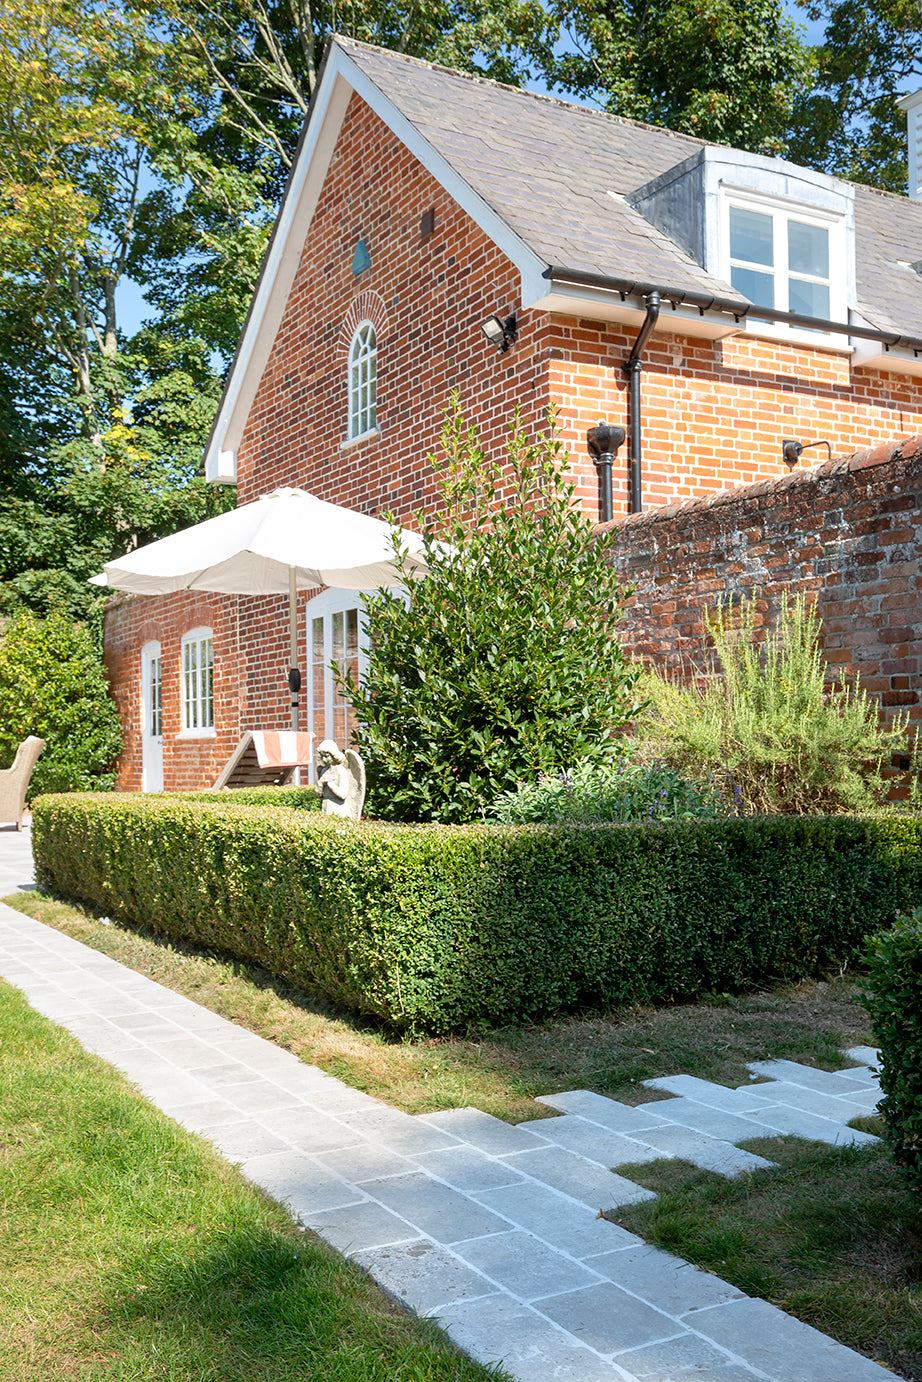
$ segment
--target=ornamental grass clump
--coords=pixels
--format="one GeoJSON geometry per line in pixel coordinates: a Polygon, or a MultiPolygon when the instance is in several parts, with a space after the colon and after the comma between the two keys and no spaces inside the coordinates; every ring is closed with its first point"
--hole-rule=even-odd
{"type": "Polygon", "coordinates": [[[710,787],[690,782],[672,767],[659,760],[647,765],[623,762],[614,767],[600,767],[591,763],[582,763],[556,773],[542,773],[536,782],[522,784],[500,796],[490,813],[497,819],[508,824],[570,823],[587,824],[610,822],[689,820],[715,817],[727,813],[720,794],[710,787]]]}
{"type": "Polygon", "coordinates": [[[652,709],[643,727],[673,766],[695,780],[718,780],[737,810],[749,812],[823,814],[874,809],[882,803],[891,785],[881,771],[895,753],[917,755],[907,741],[907,718],[899,714],[887,726],[880,722],[879,707],[858,685],[827,687],[825,662],[819,647],[820,621],[815,608],[801,596],[783,601],[777,626],[761,644],[755,640],[755,601],[742,601],[735,619],[731,609],[720,607],[708,616],[719,669],[693,687],[651,676],[646,686],[652,709]]]}

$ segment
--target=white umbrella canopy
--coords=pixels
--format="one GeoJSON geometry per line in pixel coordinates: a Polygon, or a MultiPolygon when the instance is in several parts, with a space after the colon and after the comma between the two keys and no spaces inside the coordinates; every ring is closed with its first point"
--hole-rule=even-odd
{"type": "Polygon", "coordinates": [[[159,595],[188,589],[228,594],[289,594],[290,658],[289,684],[292,694],[292,728],[298,729],[297,590],[325,586],[361,591],[405,584],[406,574],[424,576],[426,568],[421,537],[401,528],[399,540],[406,554],[404,573],[395,564],[392,528],[385,522],[321,500],[300,488],[282,488],[249,503],[131,552],[105,566],[103,572],[89,579],[94,584],[142,595],[159,595]]]}
{"type": "MultiPolygon", "coordinates": [[[[188,589],[230,594],[281,594],[290,592],[292,576],[298,590],[322,585],[355,590],[368,590],[403,584],[405,579],[394,564],[392,530],[385,522],[318,499],[302,489],[285,488],[131,552],[107,565],[91,582],[136,594],[153,595],[188,589]]],[[[420,536],[402,529],[400,540],[407,553],[407,570],[422,575],[426,571],[420,536]]]]}

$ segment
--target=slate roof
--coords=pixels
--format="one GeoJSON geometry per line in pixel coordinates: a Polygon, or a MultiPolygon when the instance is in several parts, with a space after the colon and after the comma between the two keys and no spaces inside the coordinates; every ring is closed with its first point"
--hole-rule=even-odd
{"type": "MultiPolygon", "coordinates": [[[[340,37],[334,40],[423,137],[541,259],[548,264],[617,279],[631,279],[747,304],[727,282],[710,274],[621,199],[698,151],[706,141],[506,86],[340,37]]],[[[855,184],[857,308],[875,328],[922,339],[922,276],[906,265],[922,260],[922,203],[855,184]]]]}

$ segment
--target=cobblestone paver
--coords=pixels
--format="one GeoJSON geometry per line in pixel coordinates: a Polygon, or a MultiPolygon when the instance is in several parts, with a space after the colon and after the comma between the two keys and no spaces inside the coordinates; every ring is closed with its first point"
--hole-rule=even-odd
{"type": "MultiPolygon", "coordinates": [[[[752,1083],[734,1091],[680,1074],[648,1084],[672,1097],[631,1108],[585,1090],[550,1094],[538,1101],[559,1114],[514,1127],[472,1108],[412,1117],[389,1108],[183,998],[8,907],[0,905],[0,975],[22,990],[36,1008],[116,1066],[171,1118],[204,1137],[312,1230],[361,1265],[388,1293],[416,1312],[436,1316],[458,1346],[483,1363],[501,1363],[520,1382],[885,1382],[893,1374],[770,1306],[665,1253],[599,1216],[599,1211],[651,1196],[618,1168],[673,1154],[729,1176],[772,1164],[737,1147],[737,1143],[783,1130],[835,1143],[873,1140],[847,1126],[849,1119],[872,1108],[877,1095],[868,1047],[848,1053],[857,1065],[833,1074],[783,1061],[755,1063],[752,1083]]],[[[27,882],[24,839],[0,840],[0,879],[8,891],[27,882]]]]}

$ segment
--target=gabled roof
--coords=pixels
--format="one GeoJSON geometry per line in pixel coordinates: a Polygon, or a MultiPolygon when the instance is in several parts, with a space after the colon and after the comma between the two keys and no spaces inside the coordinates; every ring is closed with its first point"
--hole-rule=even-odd
{"type": "MultiPolygon", "coordinates": [[[[208,478],[232,478],[233,456],[281,318],[337,136],[352,92],[362,97],[420,161],[509,257],[521,273],[522,305],[630,321],[642,319],[640,295],[656,286],[669,301],[673,328],[716,337],[730,333],[750,305],[729,283],[711,274],[628,203],[628,196],[708,146],[704,141],[442,68],[417,59],[338,37],[329,42],[320,79],[206,455],[208,478]]],[[[922,203],[857,185],[854,189],[857,309],[866,326],[906,338],[905,367],[917,369],[914,346],[922,347],[922,276],[911,266],[922,260],[922,203]]],[[[876,364],[886,347],[879,345],[864,351],[876,364]]]]}

